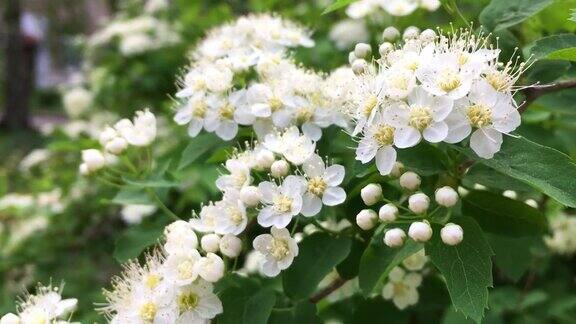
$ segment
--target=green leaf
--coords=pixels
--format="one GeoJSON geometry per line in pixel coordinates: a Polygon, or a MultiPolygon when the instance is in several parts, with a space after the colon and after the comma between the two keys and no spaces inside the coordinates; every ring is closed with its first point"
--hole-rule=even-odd
{"type": "Polygon", "coordinates": [[[563,114],[576,115],[576,110],[574,106],[574,102],[576,102],[576,92],[573,88],[564,90],[545,95],[537,99],[534,104],[541,106],[545,109],[551,111],[555,113],[563,114]]]}
{"type": "Polygon", "coordinates": [[[298,300],[307,298],[314,293],[318,284],[333,268],[347,257],[350,251],[351,245],[350,239],[346,238],[336,238],[323,233],[318,233],[305,238],[299,245],[299,255],[295,258],[294,262],[283,274],[283,285],[285,293],[293,299],[298,300]]]}
{"type": "Polygon", "coordinates": [[[120,236],[116,242],[113,256],[119,263],[123,263],[129,260],[137,257],[148,247],[155,244],[163,233],[163,226],[154,226],[150,228],[144,228],[141,226],[135,226],[137,227],[132,227],[127,230],[120,236]]]}
{"type": "Polygon", "coordinates": [[[531,252],[531,248],[538,244],[541,244],[541,236],[512,237],[489,234],[488,233],[487,238],[495,254],[493,259],[496,266],[505,276],[517,282],[529,268],[534,260],[531,252]]]}
{"type": "Polygon", "coordinates": [[[274,292],[271,288],[254,287],[253,285],[246,285],[240,284],[240,287],[233,287],[223,290],[219,296],[223,306],[223,313],[217,317],[217,323],[222,324],[263,324],[267,323],[276,300],[276,296],[274,292]]]}
{"type": "Polygon", "coordinates": [[[342,8],[357,0],[337,0],[334,2],[323,11],[323,15],[337,10],[342,8]]]}
{"type": "Polygon", "coordinates": [[[532,190],[532,188],[526,184],[520,181],[510,177],[502,173],[496,171],[482,164],[476,164],[467,172],[463,180],[466,184],[471,186],[476,183],[478,183],[491,188],[503,190],[511,190],[524,192],[528,192],[532,190]]]}
{"type": "Polygon", "coordinates": [[[541,38],[537,40],[526,47],[525,52],[526,56],[532,55],[534,59],[540,59],[547,58],[551,59],[549,55],[559,50],[576,47],[576,35],[572,34],[559,34],[541,38]]]}
{"type": "Polygon", "coordinates": [[[461,217],[453,220],[461,226],[464,232],[464,240],[456,246],[449,246],[443,243],[438,232],[440,228],[435,226],[435,235],[426,245],[425,250],[431,261],[445,277],[446,283],[454,308],[458,311],[480,323],[484,315],[485,309],[488,305],[488,287],[492,287],[492,266],[491,257],[493,253],[479,226],[473,219],[466,217],[461,217]]]}
{"type": "Polygon", "coordinates": [[[517,237],[536,235],[541,235],[545,233],[547,228],[547,221],[544,215],[537,210],[522,202],[505,197],[499,194],[495,194],[487,191],[474,191],[466,195],[462,200],[462,214],[473,218],[479,223],[483,230],[492,233],[517,237]]]}
{"type": "Polygon", "coordinates": [[[565,205],[571,207],[576,207],[576,165],[570,157],[556,150],[533,142],[521,137],[507,137],[502,145],[501,150],[491,159],[482,159],[478,157],[469,149],[455,148],[465,153],[469,157],[500,172],[519,180],[530,185],[560,202],[565,205]]]}
{"type": "Polygon", "coordinates": [[[359,276],[359,285],[364,295],[368,296],[374,291],[380,288],[391,270],[398,265],[405,259],[422,249],[422,244],[409,240],[400,248],[393,249],[384,245],[382,241],[381,237],[375,237],[370,245],[365,251],[360,261],[359,276]]]}
{"type": "Polygon", "coordinates": [[[199,158],[216,147],[223,142],[215,135],[211,133],[206,133],[198,136],[199,137],[192,138],[190,144],[186,147],[182,153],[181,159],[178,166],[178,170],[182,170],[194,162],[199,158]]]}
{"type": "Polygon", "coordinates": [[[174,187],[178,185],[178,183],[170,180],[164,179],[153,178],[147,179],[136,179],[127,177],[123,177],[123,179],[127,184],[141,188],[167,188],[174,187]]]}
{"type": "Polygon", "coordinates": [[[323,321],[316,315],[317,311],[315,305],[308,301],[302,301],[293,307],[286,309],[274,309],[267,324],[319,324],[323,321]]]}
{"type": "Polygon", "coordinates": [[[351,250],[347,258],[339,264],[338,263],[337,269],[338,273],[342,278],[346,279],[350,279],[355,278],[358,274],[360,261],[365,248],[365,244],[357,240],[353,240],[352,243],[351,250]]]}
{"type": "Polygon", "coordinates": [[[429,144],[422,142],[416,146],[406,149],[398,150],[398,161],[402,162],[407,167],[422,175],[430,175],[437,174],[444,171],[446,169],[442,162],[443,154],[439,149],[429,144]],[[421,158],[425,155],[425,159],[421,158]]]}
{"type": "Polygon", "coordinates": [[[572,61],[576,61],[576,47],[570,47],[572,48],[568,48],[557,50],[549,54],[548,54],[546,58],[551,59],[555,59],[572,61]]]}
{"type": "Polygon", "coordinates": [[[142,189],[133,188],[129,187],[124,187],[118,191],[118,192],[110,202],[114,204],[123,205],[139,204],[142,205],[152,205],[153,203],[149,198],[148,194],[142,189]]]}
{"type": "Polygon", "coordinates": [[[508,0],[504,1],[500,0],[492,0],[490,4],[482,11],[479,18],[482,25],[489,30],[501,30],[515,25],[536,14],[554,2],[551,0],[508,0]]]}

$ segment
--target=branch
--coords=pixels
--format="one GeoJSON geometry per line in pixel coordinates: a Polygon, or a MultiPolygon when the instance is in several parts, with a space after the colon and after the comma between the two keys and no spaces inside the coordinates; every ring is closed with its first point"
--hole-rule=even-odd
{"type": "Polygon", "coordinates": [[[523,113],[528,107],[531,104],[540,97],[547,94],[566,89],[572,88],[576,88],[576,80],[569,80],[567,81],[562,81],[546,85],[536,85],[522,89],[522,92],[525,96],[525,100],[518,108],[518,112],[523,113]]]}
{"type": "Polygon", "coordinates": [[[342,286],[347,282],[347,279],[345,279],[338,277],[327,286],[316,294],[311,297],[310,297],[309,301],[314,304],[319,302],[321,300],[329,295],[333,292],[338,289],[342,286]]]}

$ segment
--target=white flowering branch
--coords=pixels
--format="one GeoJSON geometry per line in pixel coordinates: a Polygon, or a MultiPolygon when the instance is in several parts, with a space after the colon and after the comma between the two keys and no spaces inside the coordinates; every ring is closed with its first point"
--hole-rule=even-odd
{"type": "Polygon", "coordinates": [[[558,91],[572,88],[576,88],[576,80],[567,80],[545,85],[536,85],[524,88],[521,92],[526,96],[524,101],[518,108],[519,113],[523,113],[528,107],[531,104],[540,97],[544,95],[552,93],[558,91]]]}

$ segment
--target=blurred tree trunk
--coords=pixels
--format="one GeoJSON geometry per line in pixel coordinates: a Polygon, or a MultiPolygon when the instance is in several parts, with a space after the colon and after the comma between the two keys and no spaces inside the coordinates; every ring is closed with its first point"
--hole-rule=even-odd
{"type": "Polygon", "coordinates": [[[20,28],[21,8],[21,0],[6,0],[5,14],[6,34],[5,63],[5,100],[4,115],[0,125],[1,128],[11,130],[30,128],[29,116],[30,112],[29,106],[31,93],[34,85],[33,78],[35,45],[27,46],[24,41],[20,28]]]}

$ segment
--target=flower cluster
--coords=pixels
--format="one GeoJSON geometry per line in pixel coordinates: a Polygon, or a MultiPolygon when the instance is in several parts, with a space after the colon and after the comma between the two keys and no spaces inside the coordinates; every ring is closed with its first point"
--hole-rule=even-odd
{"type": "Polygon", "coordinates": [[[93,94],[89,91],[82,87],[77,86],[66,91],[63,95],[62,99],[64,108],[67,114],[72,118],[77,118],[82,115],[86,113],[93,101],[93,94]]]}
{"type": "Polygon", "coordinates": [[[544,239],[545,244],[553,251],[558,254],[566,255],[570,256],[576,253],[576,217],[570,216],[566,214],[562,213],[551,219],[550,223],[551,235],[545,236],[544,239]]]}
{"type": "Polygon", "coordinates": [[[70,315],[76,308],[77,302],[77,298],[63,299],[61,295],[62,291],[60,288],[50,286],[38,286],[37,290],[35,295],[27,295],[17,306],[17,314],[9,313],[5,315],[0,319],[0,323],[5,324],[50,323],[73,323],[69,321],[70,315]]]}
{"type": "Polygon", "coordinates": [[[213,283],[220,279],[224,273],[224,262],[219,256],[211,252],[203,251],[204,257],[199,253],[197,236],[188,222],[182,221],[176,221],[165,228],[164,252],[155,251],[147,256],[145,264],[141,265],[133,261],[126,266],[123,275],[113,280],[113,289],[105,292],[108,304],[101,309],[111,323],[189,323],[206,322],[222,312],[222,303],[213,291],[213,283]]]}
{"type": "Polygon", "coordinates": [[[298,253],[298,247],[286,228],[293,218],[301,214],[306,217],[313,217],[321,211],[323,205],[334,206],[343,203],[346,198],[346,192],[339,186],[344,178],[344,167],[336,164],[327,166],[320,156],[314,153],[315,143],[295,127],[291,127],[283,133],[275,132],[267,135],[262,143],[255,144],[253,148],[237,154],[225,162],[226,172],[217,179],[216,185],[223,193],[222,199],[202,207],[199,216],[190,220],[191,225],[196,231],[205,233],[201,241],[203,247],[215,252],[220,248],[221,252],[230,257],[235,257],[241,252],[236,247],[227,252],[222,249],[222,240],[228,236],[228,240],[233,240],[247,228],[250,215],[257,213],[255,221],[262,227],[271,228],[271,234],[260,235],[253,242],[254,248],[264,256],[263,273],[269,276],[275,276],[282,270],[287,268],[298,253]],[[275,179],[266,180],[266,177],[275,179]]]}
{"type": "Polygon", "coordinates": [[[429,11],[436,11],[441,6],[441,2],[438,0],[360,0],[352,3],[346,10],[346,14],[350,17],[355,19],[362,18],[375,13],[379,9],[383,10],[387,13],[393,16],[405,16],[409,15],[419,8],[423,8],[429,11]]]}
{"type": "Polygon", "coordinates": [[[402,310],[409,306],[415,305],[419,299],[419,294],[417,288],[422,284],[422,272],[428,260],[423,249],[403,260],[402,265],[394,268],[389,273],[387,282],[384,286],[382,292],[383,299],[391,300],[398,309],[402,310]]]}
{"type": "Polygon", "coordinates": [[[388,42],[381,44],[379,50],[381,56],[374,65],[367,62],[371,49],[367,44],[358,44],[350,56],[352,68],[357,75],[357,88],[352,99],[345,109],[356,122],[353,134],[360,137],[355,158],[365,164],[374,159],[381,174],[385,175],[390,173],[396,160],[396,148],[406,148],[414,146],[423,140],[432,143],[459,143],[470,135],[470,146],[481,158],[491,158],[501,147],[503,135],[510,133],[520,125],[520,115],[513,97],[516,81],[526,66],[516,60],[503,64],[498,61],[500,51],[488,45],[488,39],[465,30],[449,35],[438,35],[432,30],[425,30],[421,34],[417,28],[410,28],[405,31],[403,44],[396,46],[388,42]]]}
{"type": "Polygon", "coordinates": [[[320,129],[335,124],[345,126],[346,121],[327,98],[325,82],[322,76],[312,71],[300,67],[287,57],[286,48],[298,46],[310,46],[314,44],[304,29],[279,17],[267,15],[254,15],[240,18],[235,22],[215,29],[199,44],[193,53],[193,61],[188,71],[181,81],[181,89],[175,96],[180,98],[174,120],[181,125],[189,124],[188,133],[195,138],[203,128],[225,140],[231,140],[236,136],[240,125],[248,125],[253,126],[260,139],[273,128],[285,129],[291,126],[300,126],[309,137],[316,141],[321,135],[320,129]]]}
{"type": "MultiPolygon", "coordinates": [[[[386,224],[386,231],[383,240],[386,245],[393,248],[401,247],[406,239],[406,233],[404,229],[392,226],[398,221],[409,222],[408,236],[416,242],[426,242],[432,238],[433,232],[430,222],[436,220],[441,209],[448,209],[456,205],[460,196],[453,188],[446,186],[437,189],[434,195],[436,207],[429,213],[431,202],[429,196],[422,192],[418,192],[421,182],[420,177],[415,173],[410,171],[402,173],[403,165],[397,161],[394,166],[393,175],[399,176],[398,183],[408,194],[404,196],[397,203],[383,197],[381,185],[372,183],[365,186],[361,191],[361,198],[368,207],[383,201],[387,202],[379,208],[378,214],[373,209],[365,209],[359,212],[356,217],[356,223],[362,230],[372,230],[379,221],[386,224]],[[406,202],[407,206],[402,205],[406,202]]],[[[452,223],[443,224],[440,234],[442,240],[445,244],[453,246],[459,244],[463,239],[463,231],[460,225],[452,223]]]]}

